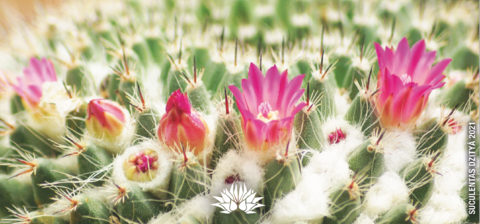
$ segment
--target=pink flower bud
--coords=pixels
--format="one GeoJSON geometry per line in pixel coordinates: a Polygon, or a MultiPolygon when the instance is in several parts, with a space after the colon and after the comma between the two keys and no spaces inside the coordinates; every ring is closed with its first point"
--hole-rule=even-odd
{"type": "Polygon", "coordinates": [[[378,87],[380,91],[376,98],[376,107],[382,126],[386,128],[393,128],[408,129],[421,116],[426,106],[429,95],[432,90],[442,87],[445,83],[441,81],[446,77],[442,73],[451,61],[451,59],[444,59],[432,67],[435,60],[436,52],[434,51],[426,52],[425,40],[418,41],[412,48],[409,47],[407,39],[403,38],[396,49],[388,47],[384,50],[379,44],[375,43],[375,46],[380,70],[378,74],[378,87]]]}
{"type": "Polygon", "coordinates": [[[164,143],[169,147],[175,150],[182,150],[182,146],[186,149],[193,150],[194,154],[197,155],[203,151],[207,144],[207,138],[209,131],[208,126],[200,115],[192,107],[186,93],[181,93],[180,89],[171,94],[167,102],[166,109],[166,113],[162,116],[158,130],[158,137],[160,141],[164,143]]]}
{"type": "Polygon", "coordinates": [[[340,141],[345,139],[346,138],[346,134],[340,129],[335,129],[337,130],[333,132],[328,135],[329,140],[328,138],[330,144],[336,144],[340,142],[340,141]]]}
{"type": "Polygon", "coordinates": [[[86,124],[87,129],[90,135],[94,137],[99,139],[106,138],[110,140],[113,140],[119,136],[123,132],[126,121],[126,117],[120,105],[115,102],[109,100],[101,99],[94,99],[89,102],[88,106],[86,124]]]}
{"type": "Polygon", "coordinates": [[[57,77],[53,65],[50,60],[43,57],[41,61],[34,57],[30,58],[29,67],[24,68],[24,77],[17,77],[17,84],[12,84],[12,86],[20,97],[31,107],[36,107],[40,101],[40,99],[42,96],[42,87],[43,83],[48,82],[57,82],[57,77]]]}
{"type": "Polygon", "coordinates": [[[285,146],[290,139],[293,126],[293,121],[295,114],[301,110],[306,104],[302,102],[297,105],[296,104],[304,92],[304,89],[300,89],[304,75],[299,75],[289,81],[287,71],[280,74],[276,66],[269,69],[264,77],[258,67],[253,64],[250,65],[248,79],[242,79],[242,87],[243,93],[235,86],[229,86],[236,99],[237,105],[242,116],[242,127],[245,137],[247,145],[254,150],[266,150],[273,146],[280,145],[285,146]]]}

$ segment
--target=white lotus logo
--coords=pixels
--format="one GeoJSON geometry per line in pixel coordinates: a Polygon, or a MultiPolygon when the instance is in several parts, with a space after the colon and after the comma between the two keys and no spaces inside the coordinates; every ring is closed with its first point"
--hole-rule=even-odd
{"type": "Polygon", "coordinates": [[[245,184],[243,184],[243,188],[241,187],[237,187],[237,184],[233,184],[230,191],[226,189],[221,193],[221,197],[212,196],[221,203],[211,204],[221,208],[225,211],[220,212],[228,214],[238,209],[243,211],[248,214],[252,214],[255,213],[253,210],[264,205],[256,203],[264,197],[255,197],[256,193],[252,190],[248,190],[245,184]]]}

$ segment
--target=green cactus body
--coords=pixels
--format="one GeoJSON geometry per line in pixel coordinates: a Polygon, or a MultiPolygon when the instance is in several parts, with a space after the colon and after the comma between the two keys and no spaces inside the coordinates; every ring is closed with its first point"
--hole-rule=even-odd
{"type": "Polygon", "coordinates": [[[186,215],[188,216],[184,216],[180,218],[177,222],[177,223],[182,224],[201,224],[204,222],[201,222],[192,216],[190,215],[186,215]]]}
{"type": "Polygon", "coordinates": [[[233,4],[232,5],[232,10],[230,14],[230,24],[232,28],[232,30],[236,30],[236,28],[242,24],[248,24],[251,22],[252,16],[251,14],[252,2],[251,2],[247,0],[234,0],[233,4]]]}
{"type": "Polygon", "coordinates": [[[413,204],[417,204],[417,202],[419,206],[424,206],[428,201],[433,193],[434,186],[434,182],[432,166],[431,162],[424,157],[423,157],[414,161],[408,165],[401,171],[401,175],[403,175],[404,180],[410,190],[410,198],[413,202],[413,204]]]}
{"type": "Polygon", "coordinates": [[[365,183],[373,183],[384,171],[384,155],[380,146],[376,144],[376,137],[368,140],[354,150],[348,157],[348,162],[350,169],[360,175],[365,177],[364,181],[359,183],[361,186],[365,183]]]}
{"type": "Polygon", "coordinates": [[[189,161],[194,158],[190,158],[186,165],[183,161],[178,161],[174,163],[171,177],[169,187],[169,197],[175,205],[179,205],[184,201],[192,198],[195,196],[204,192],[209,183],[209,181],[206,176],[207,174],[199,163],[195,161],[189,161]]]}
{"type": "MultiPolygon", "coordinates": [[[[294,124],[294,129],[298,134],[299,138],[297,142],[299,149],[312,149],[320,152],[323,148],[322,145],[325,144],[325,140],[323,132],[321,129],[321,123],[317,113],[313,110],[308,111],[308,108],[304,108],[299,112],[295,115],[294,124]]],[[[308,164],[310,159],[311,154],[307,156],[303,157],[302,164],[304,166],[308,164]]]]}
{"type": "Polygon", "coordinates": [[[212,106],[209,94],[205,86],[202,81],[198,80],[197,83],[194,83],[190,84],[186,87],[186,91],[188,94],[190,102],[191,103],[193,108],[198,111],[207,114],[207,115],[211,113],[212,106]]]}
{"type": "MultiPolygon", "coordinates": [[[[53,189],[40,186],[40,184],[49,183],[62,180],[68,178],[68,175],[76,175],[77,171],[72,169],[70,166],[71,164],[66,165],[57,160],[46,159],[42,158],[39,158],[35,160],[36,165],[35,168],[35,174],[32,174],[31,177],[32,182],[35,201],[39,206],[53,202],[53,198],[57,195],[56,194],[53,189]]],[[[60,184],[66,187],[72,187],[72,184],[60,184]]]]}
{"type": "Polygon", "coordinates": [[[466,46],[462,46],[454,53],[452,58],[456,59],[452,61],[452,65],[453,69],[466,69],[478,67],[479,63],[479,56],[478,52],[474,52],[466,46]]]}
{"type": "Polygon", "coordinates": [[[364,95],[361,93],[356,96],[347,112],[343,118],[350,123],[350,124],[360,126],[362,131],[365,136],[369,136],[375,128],[379,127],[379,120],[375,113],[375,109],[371,103],[368,95],[364,95]]]}
{"type": "MultiPolygon", "coordinates": [[[[95,174],[94,178],[100,178],[105,175],[109,171],[104,171],[100,173],[97,172],[110,164],[113,160],[111,154],[104,149],[98,146],[91,142],[87,142],[86,146],[83,152],[80,153],[77,158],[79,173],[84,180],[95,174]]],[[[104,182],[93,182],[97,185],[100,185],[104,182]]]]}
{"type": "Polygon", "coordinates": [[[300,169],[300,165],[296,157],[289,157],[282,161],[278,161],[277,159],[273,159],[265,165],[265,173],[264,177],[265,183],[264,195],[266,211],[270,210],[273,206],[275,201],[281,198],[287,194],[295,189],[296,185],[300,182],[301,178],[300,169]]]}
{"type": "Polygon", "coordinates": [[[139,137],[143,137],[152,139],[155,138],[156,134],[156,127],[158,123],[160,120],[160,118],[158,114],[154,109],[149,108],[143,111],[138,111],[137,115],[135,127],[135,134],[139,136],[139,137]]]}
{"type": "Polygon", "coordinates": [[[19,112],[25,111],[24,105],[23,105],[21,97],[17,94],[14,94],[10,100],[10,109],[12,114],[15,114],[19,112]]]}
{"type": "Polygon", "coordinates": [[[214,92],[219,88],[219,85],[224,76],[225,76],[226,68],[225,64],[221,62],[217,62],[211,60],[211,61],[207,62],[207,65],[204,73],[202,79],[207,89],[208,90],[214,92]]]}
{"type": "Polygon", "coordinates": [[[354,66],[350,66],[348,70],[347,71],[346,76],[344,80],[343,87],[347,90],[348,90],[349,95],[348,95],[350,100],[354,100],[354,98],[358,95],[359,91],[358,87],[355,84],[355,80],[359,83],[368,76],[368,72],[354,66]]]}
{"type": "Polygon", "coordinates": [[[442,97],[442,102],[445,102],[445,105],[450,108],[454,108],[455,106],[459,105],[459,108],[465,108],[467,113],[468,112],[477,109],[477,106],[473,103],[467,105],[468,100],[469,102],[470,97],[474,92],[474,90],[470,88],[467,88],[465,80],[460,80],[452,86],[452,87],[445,91],[442,97]],[[470,108],[466,107],[470,105],[470,108]]]}
{"type": "Polygon", "coordinates": [[[25,180],[11,179],[6,175],[0,174],[0,219],[9,215],[7,208],[13,208],[13,206],[21,207],[25,206],[26,207],[31,207],[35,206],[34,198],[32,189],[32,182],[28,179],[25,180]]]}
{"type": "Polygon", "coordinates": [[[33,218],[31,218],[29,224],[67,224],[70,223],[61,217],[56,216],[52,216],[45,214],[37,212],[36,211],[34,215],[33,213],[33,218]]]}
{"type": "Polygon", "coordinates": [[[12,145],[18,146],[25,150],[26,150],[40,156],[55,157],[56,153],[52,144],[48,139],[48,138],[32,128],[32,127],[20,125],[16,127],[16,129],[10,136],[10,140],[12,145]]]}
{"type": "Polygon", "coordinates": [[[74,89],[74,93],[79,92],[81,96],[84,96],[89,95],[89,82],[88,77],[85,71],[86,71],[85,67],[81,65],[77,65],[72,67],[67,70],[66,79],[66,84],[70,86],[74,89]]]}
{"type": "Polygon", "coordinates": [[[258,222],[260,218],[260,213],[259,209],[255,209],[255,213],[251,214],[247,214],[243,211],[238,210],[238,209],[228,214],[222,213],[220,212],[221,208],[217,208],[213,216],[213,224],[222,224],[226,223],[233,224],[254,224],[258,222]]]}
{"type": "Polygon", "coordinates": [[[80,107],[75,110],[71,111],[67,116],[66,121],[66,125],[69,131],[77,138],[81,138],[81,137],[85,131],[86,126],[85,125],[85,119],[87,115],[87,105],[83,103],[80,107]]]}
{"type": "Polygon", "coordinates": [[[134,108],[130,106],[131,101],[128,96],[134,96],[134,89],[136,88],[136,84],[135,81],[131,80],[125,80],[121,79],[118,89],[119,90],[119,94],[121,98],[121,100],[117,99],[118,102],[124,105],[125,105],[126,108],[128,108],[130,113],[134,113],[133,112],[135,109],[134,108]]]}
{"type": "Polygon", "coordinates": [[[416,219],[417,213],[417,211],[413,205],[407,204],[400,204],[398,205],[397,205],[391,209],[379,219],[377,223],[382,224],[414,224],[418,223],[416,219]]]}
{"type": "Polygon", "coordinates": [[[147,44],[143,38],[140,38],[140,40],[136,40],[138,41],[132,45],[132,50],[134,51],[138,58],[141,63],[145,68],[148,67],[151,59],[150,58],[150,52],[147,44]]]}
{"type": "Polygon", "coordinates": [[[448,134],[441,125],[436,118],[432,118],[419,126],[413,134],[417,141],[417,146],[416,150],[421,153],[424,154],[431,152],[443,152],[448,142],[448,134]]]}
{"type": "MultiPolygon", "coordinates": [[[[128,192],[124,199],[124,200],[118,202],[115,206],[120,216],[126,219],[136,222],[142,223],[146,223],[155,216],[157,215],[164,209],[163,202],[159,200],[152,194],[148,192],[143,192],[140,187],[132,183],[128,188],[128,192]]],[[[121,220],[122,223],[127,223],[123,220],[121,220]]]]}
{"type": "Polygon", "coordinates": [[[169,60],[165,60],[163,64],[161,66],[161,71],[160,78],[161,84],[162,82],[164,86],[167,85],[167,81],[169,76],[170,70],[172,66],[171,62],[169,60]]]}
{"type": "Polygon", "coordinates": [[[333,78],[328,77],[321,77],[313,76],[310,80],[309,84],[311,89],[312,93],[322,94],[317,104],[319,105],[315,110],[319,118],[322,123],[327,120],[327,119],[336,115],[335,96],[335,86],[333,78]]]}
{"type": "Polygon", "coordinates": [[[216,132],[214,146],[211,163],[211,166],[214,170],[216,166],[221,157],[229,150],[236,150],[240,149],[240,145],[243,138],[243,135],[241,129],[240,119],[236,113],[232,111],[231,113],[224,115],[220,115],[216,132]]]}
{"type": "Polygon", "coordinates": [[[157,65],[161,66],[166,60],[165,56],[163,52],[163,48],[160,43],[161,40],[160,37],[152,36],[147,36],[145,40],[149,50],[150,50],[150,55],[151,53],[153,63],[157,64],[157,65]]]}
{"type": "MultiPolygon", "coordinates": [[[[206,47],[201,46],[197,46],[192,49],[193,54],[195,57],[196,67],[199,68],[206,68],[207,63],[210,61],[210,50],[206,47]]],[[[193,58],[195,58],[193,56],[189,58],[188,63],[188,64],[190,68],[194,68],[193,58]]]]}
{"type": "Polygon", "coordinates": [[[341,184],[335,188],[337,189],[330,195],[332,205],[330,206],[331,216],[324,217],[323,224],[332,224],[336,223],[343,224],[349,224],[353,223],[360,213],[361,201],[360,196],[360,192],[357,184],[355,180],[353,180],[347,184],[341,184]]]}
{"type": "Polygon", "coordinates": [[[344,84],[347,74],[349,67],[350,69],[351,57],[347,55],[340,55],[342,56],[338,56],[338,58],[332,57],[333,61],[337,61],[336,65],[333,71],[335,75],[334,75],[338,88],[345,88],[344,84]]]}
{"type": "Polygon", "coordinates": [[[241,88],[242,79],[246,78],[246,75],[244,74],[248,74],[243,70],[239,70],[241,71],[232,72],[228,71],[227,70],[223,77],[220,83],[217,87],[216,93],[222,91],[224,87],[232,85],[236,86],[237,88],[241,88]]]}
{"type": "Polygon", "coordinates": [[[305,80],[310,80],[311,78],[312,70],[307,60],[305,59],[301,59],[297,61],[292,67],[297,67],[299,74],[305,74],[305,80]]]}
{"type": "Polygon", "coordinates": [[[108,96],[110,100],[117,101],[118,97],[117,93],[115,92],[119,90],[120,80],[121,79],[118,75],[114,74],[110,74],[109,76],[108,74],[107,90],[108,96]]]}
{"type": "Polygon", "coordinates": [[[109,224],[109,210],[104,201],[98,198],[98,195],[90,194],[86,195],[79,195],[77,200],[79,202],[75,210],[70,213],[70,224],[109,224]]]}

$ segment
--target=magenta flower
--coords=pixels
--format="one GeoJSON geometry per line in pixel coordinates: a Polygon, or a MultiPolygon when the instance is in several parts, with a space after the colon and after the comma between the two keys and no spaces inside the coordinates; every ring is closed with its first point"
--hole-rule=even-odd
{"type": "Polygon", "coordinates": [[[441,81],[446,77],[442,73],[452,59],[444,59],[432,67],[435,60],[436,52],[434,51],[426,52],[425,40],[418,41],[410,50],[407,39],[403,38],[400,42],[396,50],[388,47],[384,50],[379,44],[375,43],[375,46],[380,70],[378,74],[378,85],[380,92],[376,99],[376,107],[382,126],[386,128],[395,128],[406,129],[420,117],[426,106],[429,95],[432,90],[442,87],[445,83],[441,81]]]}
{"type": "Polygon", "coordinates": [[[235,86],[229,86],[236,99],[237,105],[242,116],[242,127],[247,144],[251,148],[257,150],[264,150],[276,145],[285,145],[290,138],[295,114],[301,110],[306,104],[302,102],[297,105],[295,105],[305,91],[304,89],[300,89],[304,75],[297,76],[290,81],[288,79],[288,75],[287,71],[280,74],[276,66],[269,69],[264,77],[258,67],[251,63],[249,71],[248,79],[242,79],[242,85],[243,93],[235,86]]]}
{"type": "Polygon", "coordinates": [[[24,102],[33,107],[37,107],[42,95],[42,87],[43,83],[48,82],[57,82],[57,77],[53,65],[50,60],[43,57],[41,61],[34,57],[32,57],[29,62],[29,66],[23,69],[24,77],[17,77],[17,84],[12,84],[14,89],[24,102]]]}

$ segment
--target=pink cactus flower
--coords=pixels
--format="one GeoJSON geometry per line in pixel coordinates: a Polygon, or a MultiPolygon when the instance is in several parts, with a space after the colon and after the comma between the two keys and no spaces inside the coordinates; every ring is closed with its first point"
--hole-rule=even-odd
{"type": "Polygon", "coordinates": [[[90,135],[96,138],[102,139],[105,138],[109,140],[113,140],[120,136],[124,129],[126,118],[123,110],[122,110],[120,105],[115,102],[109,100],[103,99],[94,99],[89,102],[88,106],[86,124],[87,129],[90,135]]]}
{"type": "Polygon", "coordinates": [[[34,57],[30,58],[29,66],[23,69],[24,77],[17,77],[17,84],[12,84],[13,88],[17,93],[23,100],[27,104],[32,107],[36,107],[39,103],[42,96],[42,87],[43,83],[48,82],[57,82],[57,76],[55,71],[53,65],[49,59],[43,58],[40,60],[34,57]]]}
{"type": "Polygon", "coordinates": [[[451,59],[444,59],[432,67],[436,55],[435,51],[426,52],[425,40],[418,41],[410,50],[407,39],[403,38],[396,49],[390,48],[383,49],[379,44],[375,43],[375,46],[380,70],[378,74],[378,88],[380,88],[380,92],[376,99],[376,107],[382,126],[386,128],[399,128],[404,130],[408,128],[420,117],[426,106],[429,95],[432,90],[442,87],[445,83],[441,81],[446,77],[442,73],[451,61],[451,59]]]}
{"type": "Polygon", "coordinates": [[[158,130],[158,137],[160,141],[164,143],[169,147],[175,150],[183,150],[183,148],[192,150],[196,156],[201,153],[205,148],[207,144],[207,138],[209,131],[208,126],[200,115],[192,107],[186,93],[182,93],[179,89],[171,94],[171,95],[167,101],[166,109],[166,113],[162,116],[158,130]]]}
{"type": "Polygon", "coordinates": [[[238,88],[233,85],[229,87],[236,99],[237,105],[242,117],[242,127],[247,144],[251,149],[258,150],[266,150],[271,147],[276,145],[280,145],[284,146],[290,139],[293,126],[293,121],[295,114],[301,110],[306,104],[302,102],[295,106],[305,90],[300,88],[305,75],[299,75],[289,81],[287,70],[280,74],[276,66],[269,69],[264,77],[258,67],[251,63],[249,70],[248,79],[243,79],[242,84],[243,94],[238,88]]]}

